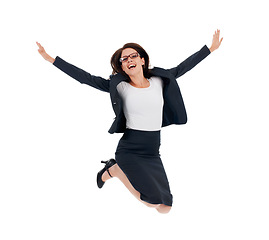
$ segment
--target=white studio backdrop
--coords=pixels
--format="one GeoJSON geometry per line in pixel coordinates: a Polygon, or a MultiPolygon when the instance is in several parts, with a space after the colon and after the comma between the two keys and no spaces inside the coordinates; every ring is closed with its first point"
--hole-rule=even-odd
{"type": "Polygon", "coordinates": [[[119,0],[81,1],[11,1],[0,4],[1,31],[0,112],[0,240],[31,239],[140,239],[230,239],[255,239],[264,240],[269,238],[268,149],[268,33],[267,1],[194,1],[123,1],[119,0]],[[149,54],[152,66],[172,68],[206,44],[210,46],[213,33],[219,28],[224,39],[220,48],[189,72],[178,80],[186,106],[189,119],[187,125],[166,127],[162,131],[161,156],[166,169],[174,199],[174,205],[170,214],[162,215],[138,202],[117,179],[109,180],[101,191],[96,187],[96,175],[102,166],[99,161],[113,157],[121,133],[112,135],[107,132],[114,118],[109,95],[81,84],[66,75],[44,60],[37,51],[36,41],[40,42],[51,56],[59,56],[71,63],[93,74],[108,78],[111,73],[110,56],[126,42],[136,42],[143,46],[149,54]]]}

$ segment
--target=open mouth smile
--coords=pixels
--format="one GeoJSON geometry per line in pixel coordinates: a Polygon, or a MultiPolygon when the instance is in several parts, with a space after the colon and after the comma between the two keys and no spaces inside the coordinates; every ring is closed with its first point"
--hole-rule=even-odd
{"type": "Polygon", "coordinates": [[[128,67],[128,69],[132,69],[136,67],[136,65],[134,64],[130,64],[128,67]]]}

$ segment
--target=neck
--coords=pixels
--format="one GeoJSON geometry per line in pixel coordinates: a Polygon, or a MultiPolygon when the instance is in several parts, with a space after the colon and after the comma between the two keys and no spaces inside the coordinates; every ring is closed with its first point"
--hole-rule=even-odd
{"type": "Polygon", "coordinates": [[[149,83],[147,79],[145,78],[143,74],[140,75],[130,76],[131,81],[130,84],[138,88],[148,87],[148,83],[149,83]]]}

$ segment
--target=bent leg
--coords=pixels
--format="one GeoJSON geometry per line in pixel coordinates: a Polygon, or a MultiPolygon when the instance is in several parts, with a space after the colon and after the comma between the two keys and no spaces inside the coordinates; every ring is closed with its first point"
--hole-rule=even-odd
{"type": "MultiPolygon", "coordinates": [[[[159,206],[164,204],[151,204],[144,201],[140,199],[140,194],[132,185],[127,177],[117,164],[116,164],[109,168],[110,173],[113,177],[117,177],[125,186],[138,200],[147,206],[152,208],[156,208],[158,210],[159,212],[162,211],[164,211],[165,208],[162,207],[159,206]],[[158,209],[160,207],[160,210],[160,211],[158,209]]],[[[107,172],[105,172],[102,177],[103,181],[105,181],[109,179],[110,177],[107,172]]]]}
{"type": "Polygon", "coordinates": [[[172,207],[171,206],[163,205],[165,204],[160,204],[159,207],[156,208],[156,210],[160,213],[164,214],[169,213],[172,207]]]}

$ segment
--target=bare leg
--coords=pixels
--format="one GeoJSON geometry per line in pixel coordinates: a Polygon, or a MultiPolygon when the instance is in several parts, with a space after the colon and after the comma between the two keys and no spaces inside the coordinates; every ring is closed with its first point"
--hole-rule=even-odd
{"type": "Polygon", "coordinates": [[[159,207],[156,208],[156,210],[160,213],[164,214],[169,213],[172,207],[171,206],[163,205],[165,204],[160,204],[159,207]]]}
{"type": "MultiPolygon", "coordinates": [[[[140,197],[140,193],[136,190],[134,188],[124,173],[117,164],[116,164],[109,168],[110,173],[113,177],[117,177],[126,187],[138,200],[144,204],[149,207],[155,208],[158,212],[163,213],[168,213],[171,209],[171,207],[163,204],[151,204],[141,200],[140,197]]],[[[103,176],[102,174],[102,179],[104,182],[111,178],[107,172],[104,172],[103,176]]]]}

